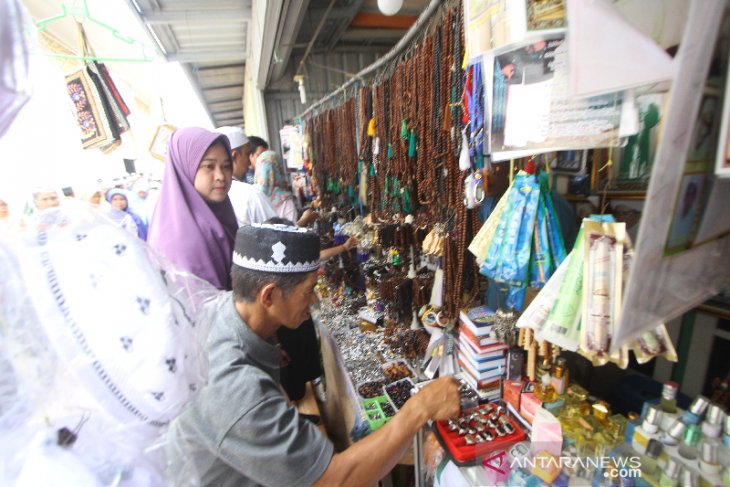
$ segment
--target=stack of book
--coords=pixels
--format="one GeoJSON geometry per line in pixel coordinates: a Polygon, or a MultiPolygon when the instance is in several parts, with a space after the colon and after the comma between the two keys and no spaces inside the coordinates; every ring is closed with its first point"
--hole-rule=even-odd
{"type": "Polygon", "coordinates": [[[486,305],[461,311],[459,322],[459,348],[458,361],[462,369],[464,378],[479,394],[482,399],[496,400],[500,395],[500,382],[506,372],[506,360],[505,356],[508,346],[493,339],[489,336],[493,326],[494,311],[486,305]]]}

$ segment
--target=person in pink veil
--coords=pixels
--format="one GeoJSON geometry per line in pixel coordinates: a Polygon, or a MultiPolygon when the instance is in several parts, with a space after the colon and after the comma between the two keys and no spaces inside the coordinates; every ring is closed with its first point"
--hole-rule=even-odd
{"type": "Polygon", "coordinates": [[[159,197],[150,225],[148,240],[149,244],[179,267],[192,273],[209,282],[218,289],[231,290],[230,272],[232,261],[232,253],[237,227],[236,217],[228,195],[232,180],[231,150],[226,136],[200,128],[183,128],[174,132],[170,139],[168,154],[159,197]]]}

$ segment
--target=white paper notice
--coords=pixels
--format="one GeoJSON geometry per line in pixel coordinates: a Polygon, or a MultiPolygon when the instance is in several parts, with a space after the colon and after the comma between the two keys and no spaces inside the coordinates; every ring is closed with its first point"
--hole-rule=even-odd
{"type": "Polygon", "coordinates": [[[505,146],[523,147],[531,143],[540,143],[545,141],[547,136],[552,84],[552,80],[526,85],[510,85],[508,91],[508,97],[511,101],[507,104],[505,128],[505,146]]]}
{"type": "Polygon", "coordinates": [[[576,96],[588,96],[614,92],[673,79],[676,67],[671,56],[651,38],[643,33],[621,14],[619,10],[608,0],[571,0],[567,5],[570,45],[570,78],[572,93],[576,96]]]}

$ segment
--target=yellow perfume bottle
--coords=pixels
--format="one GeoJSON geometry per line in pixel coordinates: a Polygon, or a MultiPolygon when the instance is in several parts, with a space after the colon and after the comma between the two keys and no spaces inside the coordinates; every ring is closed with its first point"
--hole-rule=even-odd
{"type": "Polygon", "coordinates": [[[558,357],[552,369],[552,373],[551,382],[556,391],[559,395],[565,393],[566,388],[568,381],[568,371],[566,365],[566,359],[562,357],[558,357]]]}
{"type": "Polygon", "coordinates": [[[580,402],[582,401],[586,401],[589,395],[587,390],[577,384],[573,383],[567,387],[567,393],[569,397],[573,400],[580,402]]]}
{"type": "Polygon", "coordinates": [[[542,376],[541,383],[538,383],[535,389],[534,393],[537,398],[544,403],[549,403],[554,402],[557,398],[557,393],[554,388],[552,384],[550,384],[550,376],[546,374],[542,376]]]}

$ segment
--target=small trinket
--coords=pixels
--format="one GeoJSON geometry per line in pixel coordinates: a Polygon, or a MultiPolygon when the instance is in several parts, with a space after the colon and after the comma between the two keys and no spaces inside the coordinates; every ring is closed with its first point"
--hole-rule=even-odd
{"type": "Polygon", "coordinates": [[[506,416],[500,416],[499,420],[500,424],[504,430],[507,434],[512,434],[516,431],[512,425],[506,416]]]}
{"type": "Polygon", "coordinates": [[[481,434],[482,437],[485,441],[490,442],[494,440],[495,438],[493,434],[489,431],[486,431],[481,434]]]}

